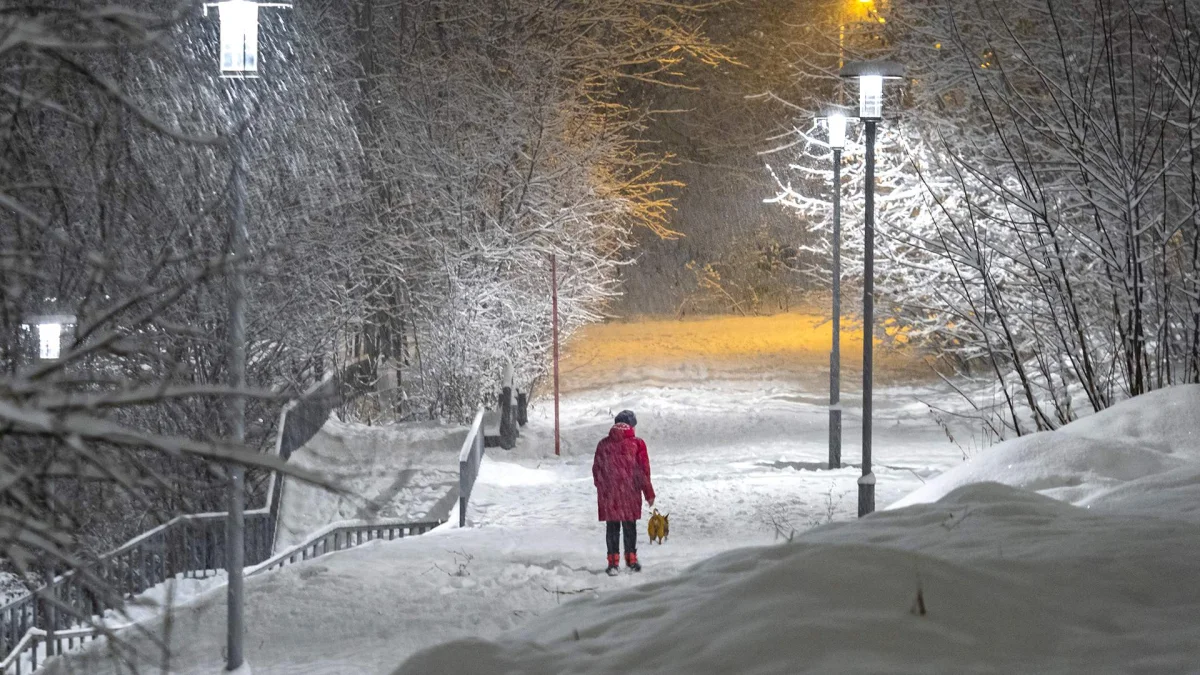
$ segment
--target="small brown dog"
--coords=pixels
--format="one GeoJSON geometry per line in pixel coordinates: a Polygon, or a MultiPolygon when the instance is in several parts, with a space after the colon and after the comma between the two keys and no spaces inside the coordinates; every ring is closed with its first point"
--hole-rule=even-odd
{"type": "Polygon", "coordinates": [[[648,521],[648,535],[652,544],[657,538],[657,543],[662,544],[663,540],[667,538],[669,534],[669,514],[665,515],[660,514],[655,508],[648,521]]]}

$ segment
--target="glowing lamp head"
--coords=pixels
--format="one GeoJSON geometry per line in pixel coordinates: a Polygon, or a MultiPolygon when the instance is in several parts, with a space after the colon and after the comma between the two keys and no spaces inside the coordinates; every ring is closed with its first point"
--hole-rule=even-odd
{"type": "Polygon", "coordinates": [[[46,360],[55,360],[60,358],[62,326],[60,323],[47,322],[37,324],[37,328],[39,348],[39,358],[46,360]]]}
{"type": "Polygon", "coordinates": [[[867,75],[859,78],[860,117],[868,119],[877,119],[882,117],[883,89],[883,77],[879,75],[867,75]]]}
{"type": "Polygon", "coordinates": [[[220,24],[221,68],[223,75],[238,77],[253,77],[257,73],[258,59],[258,4],[247,0],[229,0],[217,4],[220,24]]]}
{"type": "Polygon", "coordinates": [[[258,52],[259,10],[264,7],[277,8],[292,8],[291,2],[257,2],[253,0],[223,0],[205,4],[205,13],[211,7],[217,7],[220,25],[220,46],[221,72],[223,77],[240,78],[256,78],[258,70],[258,52]]]}
{"type": "Polygon", "coordinates": [[[31,332],[36,339],[37,349],[37,358],[41,360],[57,360],[61,358],[62,346],[62,336],[69,327],[75,325],[77,319],[72,315],[38,315],[26,317],[22,322],[25,329],[31,332]]]}
{"type": "Polygon", "coordinates": [[[845,145],[847,122],[847,118],[843,112],[832,112],[826,119],[828,130],[828,141],[831,148],[838,149],[842,149],[845,145]]]}
{"type": "Polygon", "coordinates": [[[899,79],[904,77],[905,68],[900,64],[888,61],[847,62],[841,69],[841,77],[858,79],[859,91],[859,117],[868,120],[877,120],[882,118],[883,98],[883,84],[885,79],[899,79]]]}

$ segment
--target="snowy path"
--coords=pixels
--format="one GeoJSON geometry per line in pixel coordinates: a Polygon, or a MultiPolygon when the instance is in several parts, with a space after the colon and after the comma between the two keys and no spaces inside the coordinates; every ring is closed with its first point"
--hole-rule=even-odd
{"type": "MultiPolygon", "coordinates": [[[[645,582],[665,580],[697,562],[725,550],[776,541],[778,527],[789,532],[833,519],[854,517],[858,469],[850,467],[831,472],[793,468],[819,466],[826,461],[827,413],[818,396],[799,392],[782,382],[708,380],[695,387],[617,387],[575,393],[563,401],[564,457],[553,457],[551,406],[536,405],[516,451],[491,450],[484,463],[465,531],[447,527],[428,535],[398,542],[377,543],[247,580],[247,657],[256,674],[388,673],[416,650],[457,637],[491,637],[544,613],[579,592],[603,594],[645,582]],[[612,414],[625,407],[639,411],[639,431],[648,441],[660,507],[671,514],[671,537],[665,545],[649,545],[641,531],[639,552],[646,571],[611,579],[603,575],[603,532],[596,520],[589,462],[596,442],[611,424],[612,414]]],[[[878,395],[876,451],[878,473],[880,506],[919,487],[921,478],[961,462],[961,454],[913,398],[937,393],[894,388],[878,395]]],[[[170,632],[173,673],[214,673],[220,668],[224,625],[224,589],[219,589],[175,610],[170,632]]],[[[857,418],[847,411],[844,459],[857,465],[859,428],[857,418]]],[[[73,658],[69,672],[116,673],[109,665],[73,658]]],[[[167,627],[154,622],[148,626],[161,637],[167,627]]],[[[146,639],[135,636],[134,643],[149,650],[146,639]]]]}
{"type": "MultiPolygon", "coordinates": [[[[470,518],[481,525],[525,526],[539,523],[594,533],[597,528],[590,468],[595,444],[607,431],[614,413],[626,407],[639,412],[639,431],[649,446],[659,509],[672,515],[673,548],[696,544],[705,548],[740,545],[774,538],[774,523],[798,530],[834,518],[852,517],[856,511],[860,420],[847,412],[843,455],[849,467],[827,472],[827,408],[777,385],[726,381],[695,389],[669,388],[634,388],[622,393],[608,391],[574,394],[564,406],[564,458],[542,457],[552,442],[548,405],[534,411],[521,448],[514,452],[492,451],[490,459],[538,470],[524,485],[519,474],[500,490],[481,489],[474,498],[479,511],[470,518]]],[[[922,477],[935,474],[961,460],[961,455],[924,411],[923,405],[910,403],[911,390],[885,391],[877,407],[879,502],[884,505],[918,487],[922,477]]],[[[494,466],[484,473],[484,481],[509,479],[490,477],[501,470],[494,466]]]]}
{"type": "MultiPolygon", "coordinates": [[[[552,456],[550,405],[537,405],[516,451],[489,450],[474,493],[468,528],[443,527],[425,536],[364,546],[247,580],[247,657],[257,674],[390,674],[411,655],[403,673],[626,672],[684,673],[903,672],[1195,672],[1200,594],[1193,582],[1200,564],[1200,526],[1192,521],[1200,474],[1193,412],[1200,389],[1164,393],[1078,423],[1072,430],[1019,439],[966,462],[921,402],[957,404],[954,396],[933,388],[877,388],[874,444],[879,508],[915,490],[934,499],[953,486],[977,480],[1005,481],[1065,498],[1084,488],[1100,500],[1086,510],[999,485],[969,485],[939,501],[855,522],[857,468],[819,471],[826,458],[825,389],[813,367],[770,368],[780,357],[804,351],[779,336],[792,336],[797,320],[789,317],[772,334],[781,344],[757,345],[763,334],[737,322],[722,355],[740,345],[754,358],[692,360],[652,330],[605,329],[629,336],[605,334],[563,402],[564,457],[552,456]],[[643,574],[603,575],[603,546],[590,475],[591,453],[617,410],[637,410],[640,433],[648,442],[660,507],[671,514],[671,539],[662,546],[640,543],[643,574]],[[747,548],[831,519],[838,523],[798,535],[794,545],[747,548]],[[642,363],[613,338],[644,343],[642,363]],[[620,376],[599,365],[612,357],[620,376]]],[[[406,470],[434,470],[458,446],[453,428],[337,429],[330,441],[343,449],[313,457],[332,466],[353,453],[407,444],[415,451],[341,470],[370,494],[390,495],[406,470]]],[[[177,608],[171,624],[149,621],[144,628],[171,646],[170,672],[180,675],[219,673],[224,639],[225,589],[216,589],[177,608]]],[[[301,500],[295,512],[298,532],[357,505],[301,500]]],[[[858,464],[860,403],[849,393],[846,403],[843,459],[858,464]]],[[[122,673],[96,654],[55,672],[122,673]]],[[[702,344],[708,326],[680,326],[702,344]]],[[[154,651],[147,636],[128,638],[146,653],[154,651]]]]}
{"type": "Polygon", "coordinates": [[[725,551],[671,578],[624,592],[585,598],[491,641],[465,639],[445,643],[410,658],[395,675],[453,672],[463,675],[585,675],[634,672],[661,675],[896,673],[961,675],[965,673],[1197,673],[1200,662],[1200,589],[1200,510],[1200,384],[1149,392],[1054,431],[1012,439],[930,481],[907,501],[939,500],[881,512],[863,520],[844,520],[801,533],[790,543],[725,551]]]}

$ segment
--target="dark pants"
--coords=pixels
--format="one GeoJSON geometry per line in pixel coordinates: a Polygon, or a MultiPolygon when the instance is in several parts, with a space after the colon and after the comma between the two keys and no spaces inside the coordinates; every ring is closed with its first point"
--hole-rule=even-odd
{"type": "Polygon", "coordinates": [[[606,521],[607,528],[606,533],[607,550],[609,555],[621,553],[619,548],[621,531],[624,530],[624,549],[626,553],[636,553],[636,544],[637,540],[636,521],[606,521]]]}

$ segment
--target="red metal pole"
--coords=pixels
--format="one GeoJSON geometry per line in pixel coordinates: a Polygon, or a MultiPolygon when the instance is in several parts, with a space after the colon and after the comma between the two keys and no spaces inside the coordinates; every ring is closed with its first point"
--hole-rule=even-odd
{"type": "Polygon", "coordinates": [[[553,341],[553,366],[554,388],[554,422],[555,426],[554,435],[556,456],[560,456],[560,429],[559,406],[559,340],[557,279],[556,256],[551,254],[552,280],[553,341]]]}

